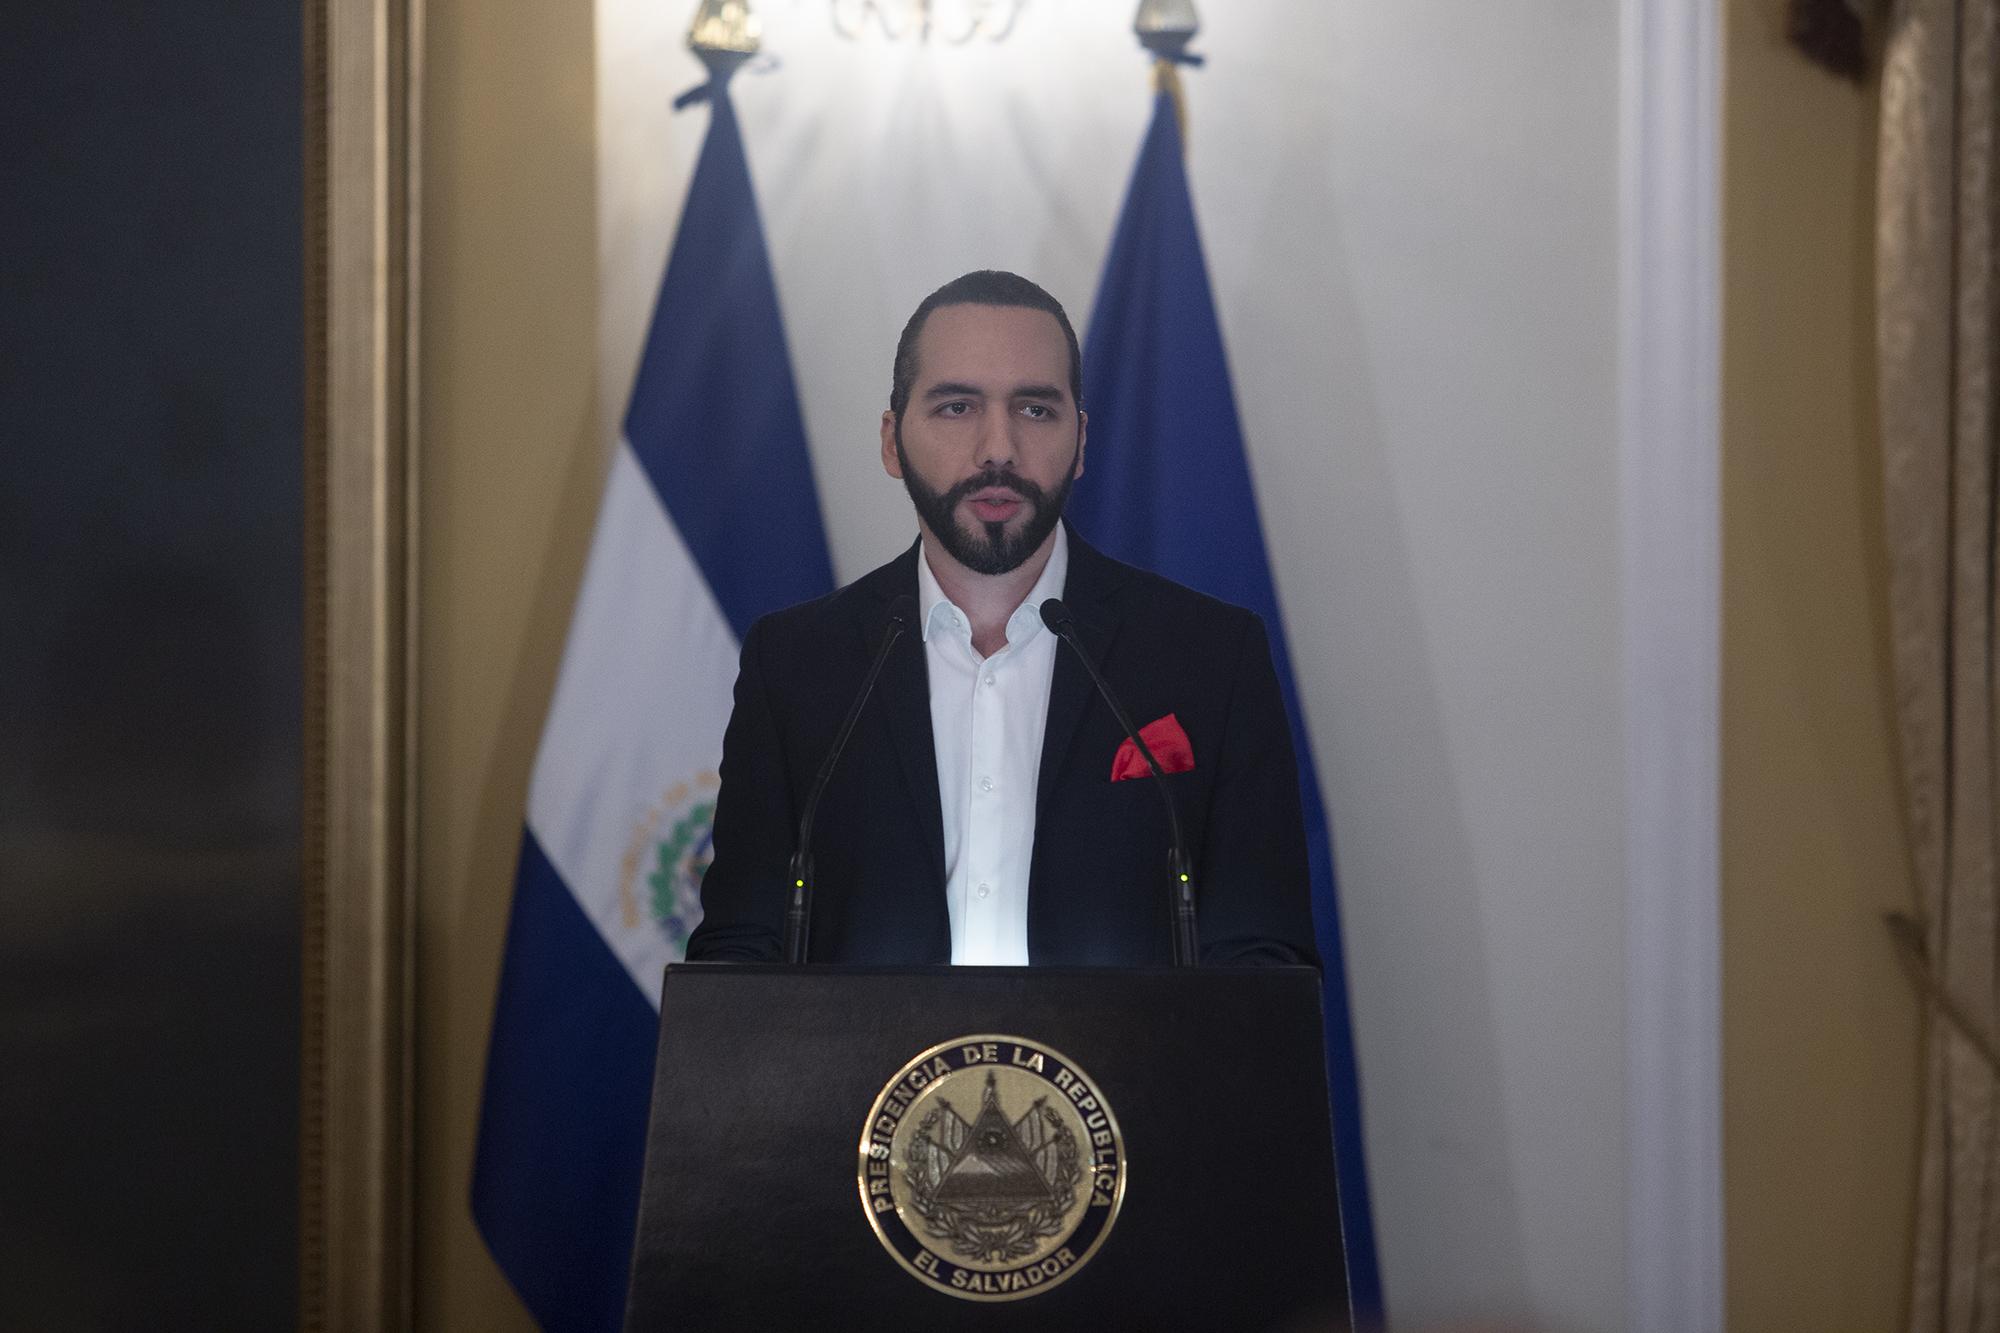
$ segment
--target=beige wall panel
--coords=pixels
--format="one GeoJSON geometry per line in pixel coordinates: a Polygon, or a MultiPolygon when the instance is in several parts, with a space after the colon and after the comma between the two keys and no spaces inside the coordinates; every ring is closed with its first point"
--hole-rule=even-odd
{"type": "Polygon", "coordinates": [[[1894,962],[1881,914],[1913,904],[1893,747],[1879,457],[1872,383],[1873,89],[1859,90],[1811,67],[1783,44],[1783,0],[1734,0],[1728,7],[1725,131],[1723,869],[1725,1150],[1729,1326],[1734,1330],[1889,1330],[1902,1321],[1916,1135],[1918,1009],[1894,962]]]}
{"type": "Polygon", "coordinates": [[[609,454],[597,400],[594,35],[590,0],[431,0],[424,151],[420,819],[417,1082],[417,1310],[419,1328],[501,1330],[533,1326],[490,1259],[470,1220],[469,1183],[480,1088],[528,778],[609,454]]]}

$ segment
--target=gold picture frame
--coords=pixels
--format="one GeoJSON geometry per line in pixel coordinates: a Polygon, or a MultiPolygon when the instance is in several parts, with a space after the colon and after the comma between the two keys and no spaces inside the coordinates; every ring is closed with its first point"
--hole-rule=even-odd
{"type": "Polygon", "coordinates": [[[305,597],[299,1310],[302,1329],[406,1329],[412,1322],[412,1208],[415,711],[418,131],[422,66],[422,0],[305,0],[304,27],[305,597]]]}

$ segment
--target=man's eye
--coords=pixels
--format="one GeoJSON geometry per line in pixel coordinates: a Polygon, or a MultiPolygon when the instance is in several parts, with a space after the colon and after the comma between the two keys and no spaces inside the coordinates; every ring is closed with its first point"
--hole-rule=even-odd
{"type": "Polygon", "coordinates": [[[1053,418],[1054,412],[1046,405],[1031,403],[1023,406],[1022,411],[1031,418],[1040,419],[1053,418]]]}
{"type": "Polygon", "coordinates": [[[940,415],[957,417],[966,415],[970,410],[970,404],[959,401],[942,404],[937,410],[940,415]]]}

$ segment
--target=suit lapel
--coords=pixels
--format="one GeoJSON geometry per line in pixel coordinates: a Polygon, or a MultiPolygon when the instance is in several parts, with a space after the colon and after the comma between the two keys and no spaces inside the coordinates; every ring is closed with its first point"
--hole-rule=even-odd
{"type": "MultiPolygon", "coordinates": [[[[1072,529],[1069,533],[1070,565],[1063,598],[1075,619],[1078,640],[1101,672],[1118,627],[1117,601],[1111,594],[1122,580],[1122,568],[1081,541],[1072,529]]],[[[1090,676],[1072,649],[1058,641],[1037,786],[1037,816],[1039,821],[1055,788],[1081,722],[1093,706],[1102,707],[1090,676]]]]}
{"type": "MultiPolygon", "coordinates": [[[[878,684],[879,699],[908,788],[910,809],[925,835],[935,888],[942,894],[945,880],[941,806],[931,714],[926,650],[918,623],[889,656],[878,684]]],[[[872,654],[886,625],[888,607],[898,593],[916,593],[916,544],[888,567],[864,626],[864,653],[872,654]]]]}

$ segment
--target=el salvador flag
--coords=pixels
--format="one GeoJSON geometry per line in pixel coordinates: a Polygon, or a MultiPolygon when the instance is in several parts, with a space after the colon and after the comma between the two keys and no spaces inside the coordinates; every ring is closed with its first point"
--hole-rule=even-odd
{"type": "Polygon", "coordinates": [[[619,1329],[639,1195],[663,966],[678,959],[699,916],[698,894],[742,635],[758,615],[829,592],[832,573],[768,256],[738,127],[722,77],[709,92],[712,118],[668,265],[605,494],[534,770],[488,1061],[472,1189],[473,1216],[495,1258],[540,1324],[548,1330],[619,1329]]]}
{"type": "Polygon", "coordinates": [[[1069,507],[1080,532],[1112,555],[1258,613],[1266,626],[1291,721],[1310,859],[1317,943],[1323,965],[1327,1051],[1342,1222],[1354,1311],[1364,1322],[1380,1319],[1381,1295],[1361,1137],[1359,1088],[1349,1014],[1328,826],[1294,681],[1183,160],[1183,145],[1174,95],[1159,93],[1098,289],[1085,347],[1085,406],[1089,413],[1089,484],[1077,488],[1069,507]]]}

